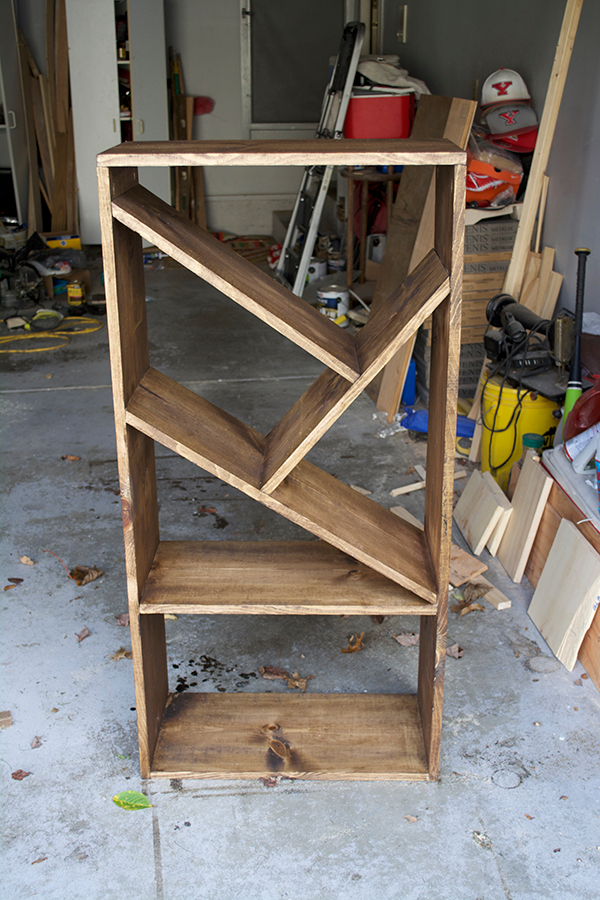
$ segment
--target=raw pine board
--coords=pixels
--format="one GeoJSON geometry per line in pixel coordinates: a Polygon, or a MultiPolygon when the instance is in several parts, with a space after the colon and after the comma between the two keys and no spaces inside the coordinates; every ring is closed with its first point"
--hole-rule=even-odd
{"type": "Polygon", "coordinates": [[[528,611],[529,615],[555,655],[570,672],[573,668],[580,646],[591,624],[600,601],[600,556],[582,536],[575,525],[566,519],[562,519],[528,611]]]}
{"type": "Polygon", "coordinates": [[[478,470],[474,470],[454,509],[454,519],[471,550],[476,556],[480,555],[504,512],[505,507],[499,503],[495,492],[489,483],[493,479],[489,472],[482,473],[478,470]]]}
{"type": "Polygon", "coordinates": [[[553,481],[538,462],[535,462],[531,455],[527,455],[512,499],[513,510],[504,535],[498,549],[498,558],[512,580],[517,584],[521,581],[553,481]]]}
{"type": "Polygon", "coordinates": [[[151,771],[152,778],[255,778],[282,775],[292,778],[342,780],[428,780],[428,765],[417,699],[414,695],[315,694],[231,694],[188,693],[174,695],[165,711],[151,771]]]}

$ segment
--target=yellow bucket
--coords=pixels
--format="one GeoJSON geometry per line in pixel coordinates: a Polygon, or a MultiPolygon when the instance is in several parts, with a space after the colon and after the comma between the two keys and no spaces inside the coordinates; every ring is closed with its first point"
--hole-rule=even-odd
{"type": "Polygon", "coordinates": [[[490,472],[503,490],[507,490],[511,465],[522,456],[522,438],[524,434],[531,433],[542,435],[544,439],[544,448],[551,448],[558,421],[552,413],[560,407],[556,402],[528,390],[518,390],[502,384],[498,378],[492,378],[484,385],[481,412],[482,417],[481,470],[490,472]]]}

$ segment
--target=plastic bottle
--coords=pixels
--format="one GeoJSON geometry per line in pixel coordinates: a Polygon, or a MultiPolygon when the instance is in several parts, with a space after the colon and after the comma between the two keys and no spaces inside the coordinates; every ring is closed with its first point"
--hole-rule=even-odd
{"type": "Polygon", "coordinates": [[[571,461],[576,458],[586,445],[596,434],[600,433],[600,422],[597,423],[564,443],[564,450],[567,457],[571,461]]]}

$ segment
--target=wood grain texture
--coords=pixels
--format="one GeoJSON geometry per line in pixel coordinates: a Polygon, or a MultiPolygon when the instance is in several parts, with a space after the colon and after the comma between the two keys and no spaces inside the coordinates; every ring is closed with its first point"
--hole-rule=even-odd
{"type": "Polygon", "coordinates": [[[141,186],[136,186],[113,200],[113,215],[126,226],[137,231],[144,237],[239,304],[321,361],[352,382],[358,377],[359,367],[353,340],[349,334],[278,283],[269,275],[256,267],[141,186]]]}
{"type": "Polygon", "coordinates": [[[528,610],[529,615],[555,655],[570,672],[573,668],[582,642],[592,622],[600,601],[600,556],[583,537],[575,526],[566,519],[562,519],[543,571],[528,610]]]}
{"type": "Polygon", "coordinates": [[[101,153],[97,159],[100,166],[218,166],[295,165],[300,166],[319,165],[446,165],[465,164],[465,153],[449,140],[418,140],[412,138],[397,140],[376,140],[344,139],[332,141],[318,140],[290,140],[208,141],[128,142],[101,153]]]}
{"type": "Polygon", "coordinates": [[[305,455],[349,406],[412,333],[416,332],[426,317],[446,295],[449,283],[447,273],[433,250],[404,282],[361,330],[356,340],[360,372],[359,378],[352,384],[331,371],[325,371],[288,412],[267,436],[261,488],[269,494],[305,455]]]}
{"type": "Polygon", "coordinates": [[[597,611],[590,627],[586,633],[582,642],[579,652],[579,659],[598,690],[600,691],[600,612],[597,611]]]}
{"type": "Polygon", "coordinates": [[[511,608],[513,602],[495,586],[482,575],[478,575],[470,582],[475,585],[482,585],[488,588],[487,592],[484,596],[486,601],[499,610],[511,608]]]}
{"type": "Polygon", "coordinates": [[[207,542],[161,542],[147,580],[140,607],[142,614],[170,613],[181,614],[279,614],[358,615],[371,614],[394,615],[435,615],[436,607],[323,541],[266,542],[211,541],[207,542]]]}
{"type": "MultiPolygon", "coordinates": [[[[510,504],[488,471],[482,474],[479,470],[474,470],[454,509],[454,520],[473,553],[478,557],[494,533],[499,522],[506,512],[510,515],[511,509],[510,504]]],[[[505,528],[508,520],[506,518],[504,526],[505,528]]]]}
{"type": "Polygon", "coordinates": [[[414,695],[284,694],[220,694],[189,693],[174,696],[166,711],[152,767],[152,776],[168,778],[253,778],[278,775],[302,779],[428,780],[428,771],[418,707],[414,695]]]}
{"type": "Polygon", "coordinates": [[[526,456],[512,500],[513,511],[504,536],[498,548],[498,558],[513,581],[517,583],[521,581],[525,568],[553,481],[538,462],[535,462],[531,456],[526,456]]]}
{"type": "Polygon", "coordinates": [[[580,16],[583,0],[567,0],[542,114],[516,237],[513,252],[504,287],[505,292],[518,299],[531,245],[532,236],[541,196],[545,172],[547,167],[555,129],[580,16]]]}
{"type": "Polygon", "coordinates": [[[109,342],[125,552],[140,758],[142,777],[148,776],[168,691],[164,623],[163,616],[139,619],[139,600],[159,542],[158,512],[153,439],[126,425],[125,407],[148,367],[148,347],[144,280],[141,238],[111,218],[110,207],[112,196],[137,183],[137,171],[128,169],[113,172],[102,168],[98,173],[109,342]]]}
{"type": "Polygon", "coordinates": [[[292,521],[432,603],[437,599],[428,554],[423,535],[368,498],[360,495],[341,482],[303,460],[270,495],[259,490],[265,439],[261,434],[160,373],[150,368],[127,408],[127,423],[292,521]]]}
{"type": "MultiPolygon", "coordinates": [[[[391,226],[387,236],[386,247],[371,309],[376,310],[378,305],[397,284],[402,282],[434,244],[434,226],[435,202],[434,173],[432,167],[422,168],[412,167],[404,172],[395,202],[391,226]]],[[[415,118],[412,135],[417,139],[444,137],[465,148],[476,109],[475,102],[456,98],[434,97],[425,95],[415,118]]],[[[393,358],[384,370],[376,400],[378,409],[387,411],[389,422],[397,410],[414,346],[414,339],[409,341],[393,358]]]]}

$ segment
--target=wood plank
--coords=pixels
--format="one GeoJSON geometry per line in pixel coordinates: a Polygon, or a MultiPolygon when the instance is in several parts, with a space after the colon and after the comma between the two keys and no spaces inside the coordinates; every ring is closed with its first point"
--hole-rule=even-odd
{"type": "Polygon", "coordinates": [[[30,81],[30,87],[36,138],[46,187],[50,201],[49,206],[51,210],[53,187],[53,177],[50,147],[48,136],[46,129],[46,123],[40,82],[38,78],[31,76],[30,81]]]}
{"type": "Polygon", "coordinates": [[[600,612],[596,611],[593,621],[584,638],[579,651],[579,659],[598,690],[600,691],[600,612]]]}
{"type": "Polygon", "coordinates": [[[479,585],[483,585],[489,588],[488,592],[484,596],[486,601],[499,610],[511,608],[513,602],[481,574],[472,579],[470,584],[479,585]]]}
{"type": "Polygon", "coordinates": [[[48,96],[50,107],[50,120],[52,123],[52,127],[49,131],[52,135],[51,139],[53,148],[55,143],[54,132],[54,123],[56,115],[55,69],[55,60],[54,41],[55,29],[54,0],[46,0],[45,44],[46,68],[46,72],[48,91],[48,96]]]}
{"type": "Polygon", "coordinates": [[[512,500],[513,511],[504,536],[498,548],[498,557],[511,579],[517,583],[521,581],[534,540],[553,481],[538,462],[529,455],[525,459],[519,479],[512,500]]]}
{"type": "Polygon", "coordinates": [[[35,134],[35,126],[33,110],[33,100],[31,94],[31,80],[29,63],[30,51],[22,31],[18,30],[19,73],[23,98],[23,107],[25,122],[25,129],[29,167],[29,186],[28,209],[28,237],[36,231],[42,231],[41,199],[39,182],[37,149],[35,134]]]}
{"type": "Polygon", "coordinates": [[[261,488],[269,494],[317,442],[320,438],[343,413],[412,333],[416,332],[426,317],[445,296],[449,284],[447,273],[433,250],[419,266],[379,309],[358,334],[356,344],[361,375],[353,384],[330,370],[326,370],[300,398],[267,436],[261,488]]]}
{"type": "Polygon", "coordinates": [[[553,271],[550,274],[545,292],[541,299],[539,307],[539,314],[542,319],[552,319],[556,306],[563,281],[563,275],[553,271]]]}
{"type": "Polygon", "coordinates": [[[454,520],[474,555],[479,556],[483,550],[505,510],[504,506],[499,504],[495,493],[490,489],[489,482],[489,471],[483,474],[478,470],[474,470],[455,507],[453,514],[454,520]],[[487,481],[483,475],[488,475],[487,481]]]}
{"type": "Polygon", "coordinates": [[[528,610],[529,615],[555,655],[569,671],[573,669],[581,643],[592,622],[599,603],[600,585],[600,556],[582,536],[572,523],[563,518],[528,610]]]}
{"type": "Polygon", "coordinates": [[[465,253],[464,258],[464,264],[475,264],[493,262],[501,262],[510,261],[512,255],[512,251],[501,251],[499,252],[475,253],[465,253]]]}
{"type": "Polygon", "coordinates": [[[174,696],[166,710],[152,767],[152,777],[175,778],[254,778],[277,775],[303,779],[428,780],[428,770],[417,702],[413,695],[317,694],[228,694],[187,693],[174,696]]]}
{"type": "Polygon", "coordinates": [[[55,56],[54,60],[55,80],[55,94],[56,110],[55,123],[56,131],[60,133],[66,133],[68,129],[69,99],[69,67],[66,10],[65,0],[56,0],[55,7],[55,56]]]}
{"type": "Polygon", "coordinates": [[[350,381],[357,380],[359,373],[359,365],[353,339],[349,334],[278,283],[268,274],[259,269],[139,185],[113,199],[113,215],[122,223],[135,231],[275,329],[350,381]]]}
{"type": "Polygon", "coordinates": [[[567,0],[561,28],[540,123],[513,252],[504,287],[505,292],[518,299],[531,244],[534,226],[539,206],[544,176],[548,162],[573,46],[577,30],[583,0],[567,0]]]}
{"type": "MultiPolygon", "coordinates": [[[[391,227],[387,237],[386,248],[372,304],[372,311],[376,310],[379,303],[415,267],[434,244],[434,195],[433,170],[410,167],[403,175],[395,202],[391,227]]],[[[418,139],[442,136],[465,148],[476,109],[475,102],[451,98],[433,97],[425,95],[415,118],[413,136],[418,139]]],[[[397,411],[414,346],[414,338],[402,348],[384,369],[377,400],[378,409],[386,411],[390,422],[397,411]]]]}
{"type": "Polygon", "coordinates": [[[125,407],[149,363],[144,277],[141,238],[111,218],[110,208],[111,198],[137,183],[137,171],[126,169],[115,171],[100,169],[98,173],[108,329],[120,483],[136,703],[141,774],[149,778],[150,766],[168,693],[164,621],[163,616],[139,617],[139,600],[159,542],[158,512],[153,441],[146,435],[126,426],[125,407]]]}
{"type": "Polygon", "coordinates": [[[69,161],[69,134],[62,132],[56,132],[55,174],[52,207],[51,230],[57,233],[65,232],[67,227],[67,188],[69,161]]]}
{"type": "Polygon", "coordinates": [[[549,499],[544,508],[534,543],[530,552],[524,573],[534,588],[537,586],[561,521],[562,517],[551,505],[552,488],[549,499]]]}
{"type": "Polygon", "coordinates": [[[212,541],[208,542],[161,542],[159,546],[145,586],[140,608],[142,614],[170,613],[181,614],[275,614],[361,615],[365,614],[400,615],[435,615],[436,607],[323,541],[252,542],[212,541]]]}
{"type": "Polygon", "coordinates": [[[305,140],[261,140],[161,141],[126,142],[98,155],[98,166],[216,166],[295,165],[299,166],[320,165],[444,165],[465,164],[465,153],[450,140],[419,140],[411,139],[381,140],[344,139],[329,141],[317,139],[305,140]]]}
{"type": "Polygon", "coordinates": [[[542,251],[540,266],[539,270],[537,291],[529,302],[528,307],[539,316],[541,308],[548,289],[553,268],[555,256],[555,249],[548,247],[544,247],[542,251]]]}
{"type": "MultiPolygon", "coordinates": [[[[482,577],[482,572],[486,571],[489,567],[480,560],[476,559],[453,543],[450,548],[449,579],[450,586],[457,587],[474,579],[481,582],[486,582],[482,577]]],[[[413,516],[403,507],[396,506],[390,509],[391,512],[422,530],[423,526],[417,518],[413,516]]]]}
{"type": "Polygon", "coordinates": [[[436,586],[432,576],[427,546],[423,535],[368,498],[360,495],[346,485],[303,460],[271,495],[259,489],[265,438],[261,434],[155,370],[149,368],[127,408],[127,420],[129,424],[309,531],[432,603],[436,602],[436,586]]]}

